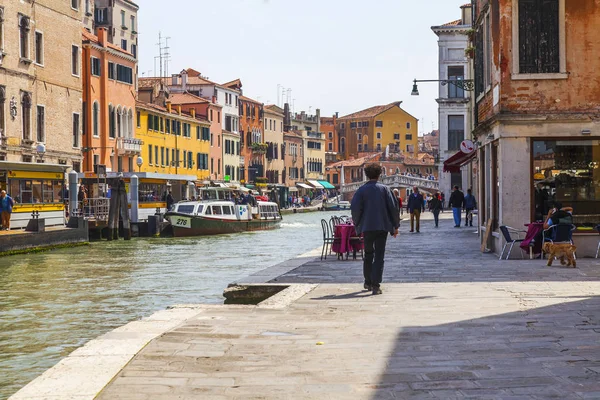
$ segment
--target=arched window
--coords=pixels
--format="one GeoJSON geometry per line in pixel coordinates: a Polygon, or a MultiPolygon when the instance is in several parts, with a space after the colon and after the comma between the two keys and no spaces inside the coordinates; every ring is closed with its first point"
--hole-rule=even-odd
{"type": "Polygon", "coordinates": [[[131,107],[128,111],[128,138],[133,138],[133,113],[131,107]]]}
{"type": "Polygon", "coordinates": [[[341,153],[345,153],[345,138],[341,138],[340,141],[340,151],[341,153]]]}
{"type": "Polygon", "coordinates": [[[109,105],[109,137],[111,138],[115,138],[116,136],[116,119],[115,115],[116,111],[112,105],[109,105]]]}
{"type": "Polygon", "coordinates": [[[97,101],[93,103],[92,114],[92,122],[93,126],[92,127],[93,135],[97,137],[99,136],[99,105],[97,101]]]}
{"type": "Polygon", "coordinates": [[[396,169],[396,174],[400,174],[400,169],[398,166],[396,169]]]}
{"type": "Polygon", "coordinates": [[[25,59],[29,59],[29,39],[30,25],[30,21],[29,17],[24,16],[20,16],[19,24],[20,46],[20,57],[25,59]]]}
{"type": "Polygon", "coordinates": [[[117,108],[116,118],[117,120],[117,137],[122,137],[123,129],[123,121],[122,119],[123,115],[123,111],[119,105],[117,108]]]}
{"type": "Polygon", "coordinates": [[[22,136],[24,140],[31,140],[31,103],[32,105],[31,94],[24,92],[22,95],[22,100],[21,104],[22,108],[21,112],[22,118],[22,136]]]}

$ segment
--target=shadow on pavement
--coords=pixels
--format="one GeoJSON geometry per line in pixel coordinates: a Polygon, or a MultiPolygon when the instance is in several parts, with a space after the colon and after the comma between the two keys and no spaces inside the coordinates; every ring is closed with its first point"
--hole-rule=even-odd
{"type": "Polygon", "coordinates": [[[600,398],[600,296],[583,300],[566,302],[550,306],[439,325],[404,328],[398,334],[396,343],[372,396],[372,400],[391,399],[455,399],[460,398],[489,399],[564,399],[600,398]]]}

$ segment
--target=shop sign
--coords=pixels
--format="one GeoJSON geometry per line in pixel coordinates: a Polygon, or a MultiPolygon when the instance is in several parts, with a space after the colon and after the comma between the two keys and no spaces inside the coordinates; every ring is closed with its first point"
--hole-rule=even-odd
{"type": "Polygon", "coordinates": [[[461,142],[460,149],[463,153],[468,154],[472,153],[475,149],[473,142],[469,140],[465,140],[461,142]]]}

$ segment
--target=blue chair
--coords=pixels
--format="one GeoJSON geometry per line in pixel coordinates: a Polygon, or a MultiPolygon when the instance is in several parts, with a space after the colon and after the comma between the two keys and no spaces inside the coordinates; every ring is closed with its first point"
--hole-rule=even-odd
{"type": "MultiPolygon", "coordinates": [[[[569,223],[560,223],[555,225],[554,225],[543,231],[543,243],[547,242],[556,243],[568,243],[573,244],[572,237],[572,233],[576,228],[575,224],[569,223]]],[[[543,247],[542,248],[542,259],[544,254],[543,247]]],[[[574,255],[575,259],[576,257],[575,253],[574,255]]]]}

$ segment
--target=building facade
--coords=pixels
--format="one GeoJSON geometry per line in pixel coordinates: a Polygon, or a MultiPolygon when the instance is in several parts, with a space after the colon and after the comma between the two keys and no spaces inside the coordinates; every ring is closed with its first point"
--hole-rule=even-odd
{"type": "Polygon", "coordinates": [[[210,158],[209,162],[210,176],[211,180],[223,180],[223,175],[222,162],[223,158],[222,135],[222,128],[220,118],[223,107],[213,102],[188,93],[177,93],[169,95],[169,99],[173,106],[181,106],[183,112],[190,113],[193,108],[197,116],[200,116],[210,122],[210,158]]]}
{"type": "Polygon", "coordinates": [[[323,180],[325,177],[325,155],[326,151],[325,146],[325,139],[320,126],[321,121],[320,110],[316,109],[314,116],[303,111],[291,114],[291,130],[297,132],[301,133],[303,140],[303,145],[301,149],[304,164],[303,169],[304,174],[300,174],[306,179],[323,180]]]}
{"type": "Polygon", "coordinates": [[[198,180],[204,180],[210,177],[209,167],[210,141],[210,122],[197,118],[193,108],[189,114],[182,111],[180,106],[174,107],[167,100],[166,107],[150,103],[138,102],[136,106],[136,137],[143,140],[142,155],[143,164],[137,169],[141,172],[187,176],[195,175],[198,180]]]}
{"type": "Polygon", "coordinates": [[[284,183],[286,171],[285,170],[285,153],[283,125],[284,115],[284,110],[275,105],[266,105],[264,108],[264,118],[263,122],[264,130],[264,139],[267,146],[266,161],[266,176],[269,183],[281,184],[284,183]]]}
{"type": "Polygon", "coordinates": [[[475,69],[476,123],[474,131],[478,145],[478,153],[480,221],[488,226],[483,227],[487,247],[499,252],[502,244],[498,229],[502,225],[518,227],[531,221],[542,220],[556,200],[573,208],[574,223],[579,228],[573,234],[579,257],[594,255],[598,236],[592,237],[581,229],[600,221],[600,127],[598,119],[600,85],[597,77],[600,61],[596,56],[600,43],[594,29],[600,22],[600,12],[589,2],[502,0],[491,1],[477,0],[475,4],[475,69]],[[485,232],[490,225],[493,232],[485,232]]]}
{"type": "Polygon", "coordinates": [[[82,10],[78,1],[66,1],[40,0],[35,2],[7,1],[0,6],[0,160],[31,162],[40,161],[68,166],[78,171],[81,169],[82,88],[81,43],[81,32],[82,10]]]}
{"type": "MultiPolygon", "coordinates": [[[[136,60],[138,57],[138,26],[137,15],[139,8],[137,4],[129,0],[93,0],[94,3],[91,7],[87,7],[92,0],[81,0],[85,3],[86,13],[92,8],[94,13],[94,24],[93,22],[94,33],[99,28],[106,28],[108,33],[108,41],[126,51],[130,52],[136,60]]],[[[80,0],[71,0],[75,2],[80,0]]]]}
{"type": "Polygon", "coordinates": [[[339,146],[340,152],[344,153],[344,158],[348,160],[351,156],[357,158],[362,153],[383,151],[388,145],[392,151],[399,151],[416,154],[418,150],[418,120],[400,107],[401,102],[395,102],[386,105],[376,106],[341,117],[337,121],[337,130],[339,137],[339,146]]]}
{"type": "Polygon", "coordinates": [[[134,122],[136,101],[135,83],[136,79],[136,61],[132,54],[108,42],[108,34],[106,28],[98,28],[98,38],[84,29],[82,41],[83,121],[83,172],[94,171],[95,165],[106,165],[106,172],[135,172],[136,159],[141,151],[142,141],[135,138],[134,122]]]}
{"type": "MultiPolygon", "coordinates": [[[[461,142],[471,138],[472,125],[471,102],[472,93],[450,83],[439,86],[439,96],[437,100],[439,112],[439,152],[440,190],[449,198],[452,187],[456,185],[465,190],[473,185],[471,166],[452,172],[442,173],[445,161],[460,151],[461,142]]],[[[466,57],[470,46],[468,35],[471,29],[472,13],[471,4],[461,6],[461,18],[440,26],[435,26],[431,28],[438,37],[439,57],[439,80],[463,81],[472,79],[470,58],[466,57]]]]}
{"type": "MultiPolygon", "coordinates": [[[[255,183],[257,178],[261,178],[266,177],[265,158],[268,148],[263,136],[263,121],[264,115],[263,104],[245,96],[240,95],[239,100],[240,141],[241,145],[241,155],[244,161],[243,168],[240,163],[241,175],[241,179],[247,183],[255,183]]],[[[237,88],[241,89],[241,85],[237,88]]]]}
{"type": "Polygon", "coordinates": [[[296,187],[296,184],[304,182],[305,177],[304,168],[304,141],[302,136],[302,132],[296,130],[292,130],[291,119],[292,115],[289,108],[289,103],[284,103],[284,129],[283,136],[285,152],[284,159],[284,166],[285,172],[283,175],[282,183],[289,187],[296,187]]]}

